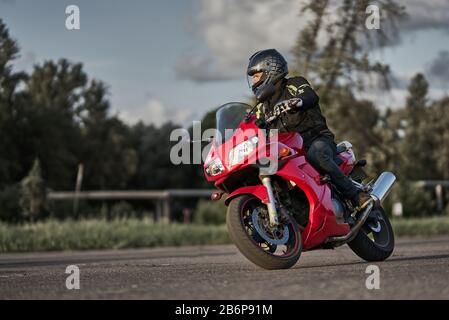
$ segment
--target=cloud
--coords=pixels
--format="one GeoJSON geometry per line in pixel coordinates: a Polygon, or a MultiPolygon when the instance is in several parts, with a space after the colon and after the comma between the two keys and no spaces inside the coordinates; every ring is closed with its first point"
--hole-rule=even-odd
{"type": "Polygon", "coordinates": [[[205,82],[216,81],[229,80],[233,78],[231,74],[219,69],[213,61],[212,57],[208,56],[204,56],[186,55],[177,61],[175,68],[175,71],[179,79],[184,80],[192,80],[196,82],[205,82]]]}
{"type": "Polygon", "coordinates": [[[400,3],[405,6],[409,17],[401,23],[401,31],[410,32],[429,29],[434,29],[449,30],[449,1],[445,0],[434,0],[430,1],[414,0],[403,1],[400,3]]]}
{"type": "MultiPolygon", "coordinates": [[[[409,93],[406,88],[393,88],[388,92],[368,91],[355,94],[357,98],[362,99],[367,99],[373,102],[380,111],[384,111],[388,108],[397,109],[405,106],[407,97],[409,93]]],[[[434,88],[430,87],[428,92],[428,96],[432,101],[436,101],[442,98],[448,96],[446,90],[439,88],[434,88]]]]}
{"type": "Polygon", "coordinates": [[[449,51],[440,51],[438,55],[429,65],[427,69],[427,73],[429,77],[433,79],[445,81],[449,81],[449,51]]]}
{"type": "MultiPolygon", "coordinates": [[[[240,78],[244,75],[249,56],[258,50],[266,48],[275,48],[288,56],[300,31],[306,24],[308,20],[307,16],[299,16],[300,10],[306,1],[264,0],[255,1],[243,0],[196,0],[196,15],[194,27],[202,42],[207,48],[206,53],[195,52],[186,54],[180,57],[175,67],[175,71],[179,79],[187,79],[197,82],[230,80],[240,78]]],[[[435,0],[427,2],[420,0],[403,0],[398,3],[404,5],[409,18],[399,24],[399,29],[403,34],[423,30],[434,29],[449,30],[449,0],[435,0]]],[[[329,10],[328,22],[338,18],[336,10],[329,10]]],[[[386,45],[395,45],[399,43],[400,38],[395,38],[386,45]]],[[[326,39],[320,34],[318,43],[323,43],[326,39]]],[[[336,2],[332,1],[330,6],[336,6],[336,2]]]]}
{"type": "Polygon", "coordinates": [[[429,83],[431,88],[435,89],[437,94],[440,92],[438,90],[448,90],[447,82],[449,81],[449,50],[443,50],[438,52],[437,56],[432,60],[428,62],[421,66],[417,66],[414,68],[410,68],[406,71],[403,71],[399,73],[393,72],[393,70],[391,74],[392,78],[391,84],[393,89],[407,89],[409,85],[411,80],[416,74],[420,73],[424,75],[429,83]]]}
{"type": "Polygon", "coordinates": [[[422,73],[423,74],[427,77],[422,67],[416,66],[418,67],[411,69],[406,70],[408,71],[396,72],[392,71],[391,74],[391,85],[392,89],[394,89],[407,90],[407,89],[412,78],[418,74],[418,73],[422,73]]]}
{"type": "Polygon", "coordinates": [[[174,123],[183,125],[192,120],[193,112],[186,108],[174,108],[167,106],[159,99],[152,97],[141,107],[135,108],[131,108],[119,112],[119,118],[129,124],[135,124],[140,121],[146,124],[152,124],[159,126],[169,121],[174,123]]]}
{"type": "Polygon", "coordinates": [[[367,99],[373,101],[376,106],[381,110],[385,110],[387,107],[395,109],[404,106],[408,95],[408,87],[413,77],[419,73],[423,74],[429,82],[428,97],[432,100],[436,101],[448,95],[447,87],[446,83],[449,79],[449,71],[447,67],[449,64],[449,52],[443,50],[436,59],[429,63],[427,68],[416,68],[401,72],[392,72],[391,75],[392,79],[391,84],[391,89],[388,91],[383,91],[375,89],[367,90],[363,92],[356,92],[356,97],[367,99]],[[441,68],[439,75],[438,73],[439,78],[432,74],[432,67],[441,68]],[[442,79],[445,76],[446,82],[442,81],[440,82],[434,80],[442,79]]]}
{"type": "Polygon", "coordinates": [[[208,53],[200,55],[196,52],[180,57],[175,68],[178,77],[182,79],[189,79],[197,82],[226,80],[244,77],[246,65],[251,54],[259,50],[267,48],[275,48],[284,54],[288,54],[301,28],[305,25],[305,22],[297,18],[303,1],[265,0],[253,1],[243,0],[198,0],[196,4],[197,8],[195,26],[202,41],[206,44],[208,53]]]}

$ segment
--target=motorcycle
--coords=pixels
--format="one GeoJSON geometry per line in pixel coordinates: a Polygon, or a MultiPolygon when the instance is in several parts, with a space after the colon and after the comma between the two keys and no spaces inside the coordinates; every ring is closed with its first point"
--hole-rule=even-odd
{"type": "Polygon", "coordinates": [[[257,118],[252,107],[244,103],[232,102],[221,106],[216,113],[216,132],[204,164],[204,173],[207,180],[213,182],[218,191],[211,195],[212,200],[219,200],[224,193],[228,194],[224,202],[227,206],[226,222],[230,238],[245,257],[255,264],[266,269],[286,269],[295,265],[303,252],[318,249],[332,249],[347,243],[356,255],[367,261],[383,261],[392,254],[394,247],[394,234],[388,218],[381,204],[388,194],[396,179],[392,172],[383,172],[375,182],[363,183],[367,177],[363,169],[366,164],[365,160],[356,160],[351,144],[346,141],[339,143],[335,160],[341,169],[359,189],[369,193],[373,200],[362,210],[355,208],[351,202],[343,197],[333,185],[328,176],[320,173],[306,160],[302,136],[298,132],[276,133],[268,128],[283,112],[292,112],[287,108],[274,108],[281,111],[264,121],[257,118]]]}

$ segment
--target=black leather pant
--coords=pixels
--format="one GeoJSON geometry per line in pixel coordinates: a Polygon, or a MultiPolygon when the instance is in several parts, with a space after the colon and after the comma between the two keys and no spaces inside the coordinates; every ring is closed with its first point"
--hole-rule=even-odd
{"type": "Polygon", "coordinates": [[[307,151],[306,158],[312,166],[321,173],[325,173],[329,175],[331,179],[331,181],[342,194],[349,199],[353,199],[357,194],[358,190],[348,177],[341,171],[334,159],[337,157],[336,145],[334,141],[326,137],[319,137],[312,141],[307,151]]]}

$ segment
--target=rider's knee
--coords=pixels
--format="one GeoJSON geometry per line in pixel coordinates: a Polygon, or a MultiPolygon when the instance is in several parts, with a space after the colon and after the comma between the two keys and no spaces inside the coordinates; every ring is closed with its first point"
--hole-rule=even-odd
{"type": "Polygon", "coordinates": [[[306,159],[316,168],[320,169],[322,171],[326,172],[332,169],[331,160],[332,162],[331,154],[328,146],[325,142],[317,140],[319,141],[315,141],[309,149],[306,155],[306,159]]]}

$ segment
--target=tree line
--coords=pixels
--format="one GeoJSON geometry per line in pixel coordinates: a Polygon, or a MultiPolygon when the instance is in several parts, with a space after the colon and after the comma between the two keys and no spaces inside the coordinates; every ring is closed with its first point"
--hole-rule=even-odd
{"type": "Polygon", "coordinates": [[[353,145],[357,156],[367,159],[368,163],[367,169],[371,177],[385,170],[391,170],[397,175],[398,181],[393,194],[386,205],[391,208],[392,201],[399,201],[403,203],[404,215],[421,216],[436,213],[432,194],[416,186],[415,180],[449,180],[449,97],[446,96],[438,100],[431,100],[429,96],[429,83],[422,73],[418,73],[409,79],[407,96],[405,105],[401,107],[389,107],[383,113],[371,100],[360,97],[369,89],[376,89],[380,97],[390,90],[392,77],[390,66],[380,61],[375,61],[370,57],[371,52],[397,40],[400,34],[398,27],[399,22],[407,18],[406,8],[393,0],[376,1],[381,13],[380,30],[368,30],[364,24],[366,17],[365,9],[370,5],[370,0],[342,0],[336,7],[334,2],[327,0],[309,1],[303,8],[301,14],[307,13],[312,17],[305,28],[299,34],[292,52],[295,59],[296,73],[306,76],[315,87],[320,97],[320,102],[329,124],[339,140],[349,140],[353,145]],[[340,19],[332,19],[334,13],[340,19]]]}
{"type": "MultiPolygon", "coordinates": [[[[0,19],[0,220],[19,221],[28,217],[50,214],[52,210],[46,207],[45,194],[38,190],[73,190],[79,163],[85,166],[83,189],[154,189],[211,187],[204,181],[201,165],[172,165],[169,156],[173,142],[169,141],[170,132],[181,125],[168,122],[159,127],[142,123],[128,125],[111,113],[107,86],[102,82],[87,75],[81,63],[75,63],[62,59],[55,61],[50,60],[35,65],[30,73],[12,70],[19,53],[18,42],[10,36],[7,26],[0,19]]],[[[381,47],[398,33],[394,27],[405,15],[405,9],[392,0],[378,1],[383,13],[381,23],[391,26],[391,32],[381,30],[374,32],[364,27],[365,10],[369,0],[344,0],[330,13],[330,0],[316,0],[307,2],[300,14],[308,14],[311,18],[307,26],[300,32],[291,50],[294,57],[293,74],[300,74],[308,78],[319,94],[321,107],[338,140],[350,140],[358,158],[367,158],[370,177],[384,170],[394,171],[398,177],[398,184],[390,201],[402,201],[406,215],[421,215],[434,213],[432,194],[415,187],[414,180],[449,179],[449,96],[435,101],[428,98],[429,83],[423,74],[419,73],[409,80],[407,101],[404,106],[380,111],[372,101],[359,96],[374,84],[381,93],[389,90],[391,75],[389,66],[372,60],[369,55],[370,50],[381,47]],[[327,19],[336,12],[341,19],[327,19]]],[[[214,127],[215,109],[203,116],[202,129],[214,127]]],[[[70,216],[70,209],[63,215],[70,216]]]]}
{"type": "MultiPolygon", "coordinates": [[[[49,60],[35,65],[30,73],[14,71],[13,66],[19,55],[19,47],[17,41],[10,36],[7,26],[0,19],[0,216],[7,220],[19,220],[33,211],[26,195],[40,189],[35,186],[44,185],[47,190],[74,190],[78,166],[81,162],[84,167],[83,190],[194,188],[205,187],[199,166],[175,166],[170,163],[169,153],[173,143],[169,141],[170,132],[181,125],[169,122],[158,127],[140,122],[132,126],[127,124],[111,113],[107,86],[101,81],[89,78],[81,63],[72,63],[65,59],[54,61],[49,60]]],[[[39,206],[34,211],[44,211],[39,206]]]]}

